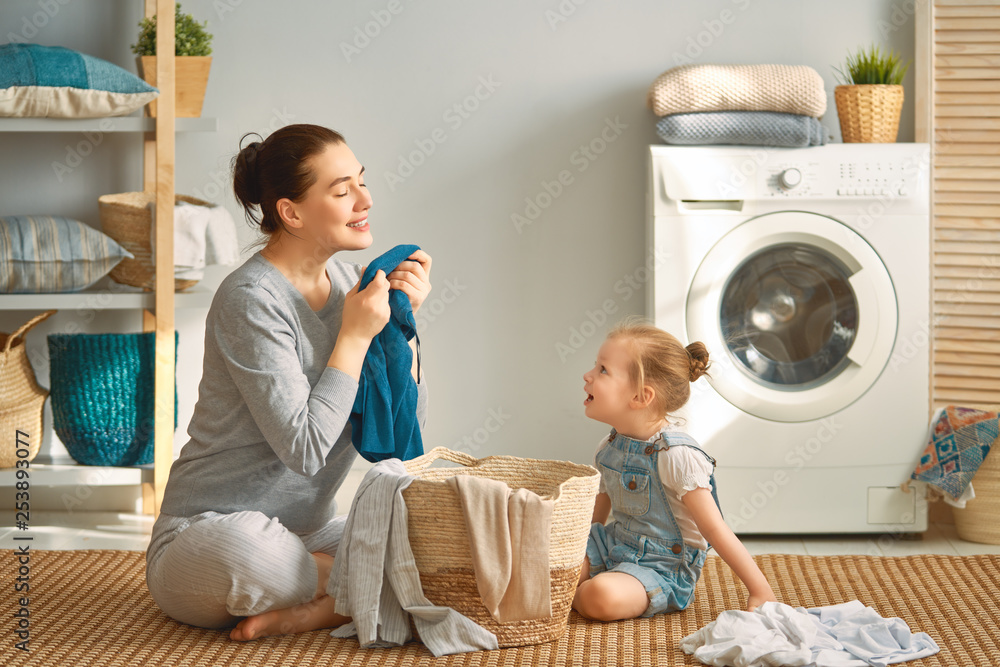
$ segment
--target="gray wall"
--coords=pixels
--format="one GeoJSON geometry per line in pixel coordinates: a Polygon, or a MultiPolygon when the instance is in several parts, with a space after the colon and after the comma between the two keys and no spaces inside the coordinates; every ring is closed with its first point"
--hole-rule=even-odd
{"type": "MultiPolygon", "coordinates": [[[[840,141],[833,98],[834,67],[858,46],[878,43],[914,57],[912,0],[846,0],[835,3],[802,0],[598,1],[414,2],[410,0],[379,0],[364,3],[243,0],[185,0],[182,5],[214,33],[214,59],[203,115],[219,118],[218,133],[178,135],[177,191],[224,203],[242,221],[228,184],[228,165],[241,135],[299,121],[325,124],[342,132],[366,169],[375,204],[371,216],[374,247],[348,258],[363,262],[399,243],[419,243],[434,257],[433,294],[421,313],[422,350],[433,402],[424,444],[452,446],[480,455],[496,453],[590,461],[594,444],[608,428],[582,416],[582,374],[590,365],[610,323],[592,316],[610,298],[616,318],[644,312],[644,286],[626,287],[644,261],[645,146],[656,141],[653,114],[644,106],[647,87],[660,72],[683,62],[807,64],[824,76],[830,103],[822,124],[840,141]],[[528,201],[544,205],[530,225],[516,227],[511,215],[534,216],[528,201]],[[563,170],[567,186],[554,184],[563,170]]],[[[141,188],[138,136],[102,136],[84,162],[58,183],[51,165],[85,137],[78,135],[23,135],[0,133],[0,215],[51,211],[97,224],[97,195],[141,188]]],[[[143,4],[135,0],[5,0],[0,6],[0,41],[24,33],[40,44],[68,46],[135,70],[130,50],[143,4]]],[[[204,310],[179,311],[180,448],[196,397],[201,365],[204,310]]],[[[139,328],[138,314],[118,313],[85,325],[92,332],[139,328]]],[[[913,75],[910,71],[899,141],[913,141],[913,75]]],[[[69,312],[38,331],[61,331],[80,318],[69,312]]],[[[5,332],[31,314],[5,312],[0,321],[5,332]]],[[[253,240],[252,231],[240,224],[244,246],[253,240]]],[[[224,271],[209,276],[204,283],[217,284],[224,271]]],[[[31,346],[43,348],[43,334],[31,346]]]]}

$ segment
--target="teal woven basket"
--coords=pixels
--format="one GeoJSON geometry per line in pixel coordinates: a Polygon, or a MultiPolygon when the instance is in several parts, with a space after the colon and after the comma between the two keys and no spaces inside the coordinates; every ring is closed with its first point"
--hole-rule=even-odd
{"type": "MultiPolygon", "coordinates": [[[[124,466],[152,463],[154,456],[154,416],[155,332],[137,334],[52,334],[48,336],[50,363],[50,392],[54,429],[71,456],[78,462],[89,465],[124,466]]],[[[177,425],[177,394],[175,380],[174,403],[174,429],[177,425]]],[[[178,335],[175,331],[175,358],[178,335]]]]}

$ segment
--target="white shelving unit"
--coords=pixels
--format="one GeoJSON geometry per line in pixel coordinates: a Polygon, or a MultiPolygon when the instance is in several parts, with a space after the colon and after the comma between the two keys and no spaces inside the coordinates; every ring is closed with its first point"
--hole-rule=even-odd
{"type": "MultiPolygon", "coordinates": [[[[106,277],[93,288],[80,292],[53,294],[0,294],[0,311],[39,311],[53,309],[69,312],[139,309],[143,312],[143,331],[156,331],[155,429],[154,464],[126,467],[84,466],[67,457],[38,455],[31,463],[31,484],[38,487],[142,485],[144,512],[157,514],[173,456],[174,418],[174,308],[207,308],[211,303],[212,291],[195,287],[187,292],[174,293],[172,225],[157,225],[155,290],[151,292],[115,283],[106,277]]],[[[36,133],[71,132],[130,132],[144,134],[143,190],[156,192],[156,220],[172,220],[174,196],[175,132],[212,132],[218,129],[218,120],[213,118],[175,118],[174,2],[170,0],[142,0],[146,16],[157,15],[157,53],[166,55],[157,57],[158,109],[156,118],[133,116],[84,119],[0,118],[0,132],[36,133]]],[[[0,488],[13,487],[16,481],[13,469],[0,470],[0,488]]]]}
{"type": "MultiPolygon", "coordinates": [[[[155,119],[139,116],[114,117],[83,119],[36,118],[0,118],[0,132],[42,132],[46,133],[63,132],[155,132],[155,119]]],[[[179,118],[176,123],[175,132],[213,132],[218,130],[218,120],[214,118],[179,118]]]]}
{"type": "MultiPolygon", "coordinates": [[[[30,464],[30,481],[32,488],[68,486],[128,486],[153,482],[153,464],[128,467],[102,466],[91,466],[81,465],[69,456],[52,456],[39,454],[30,464]]],[[[13,475],[5,475],[0,484],[0,488],[13,486],[13,475]]]]}
{"type": "MultiPolygon", "coordinates": [[[[0,310],[44,310],[53,309],[67,311],[90,311],[136,309],[151,310],[155,305],[155,293],[120,285],[107,288],[54,294],[5,294],[0,297],[0,310]]],[[[206,308],[210,306],[214,293],[209,290],[196,287],[186,291],[175,294],[175,308],[206,308]]]]}

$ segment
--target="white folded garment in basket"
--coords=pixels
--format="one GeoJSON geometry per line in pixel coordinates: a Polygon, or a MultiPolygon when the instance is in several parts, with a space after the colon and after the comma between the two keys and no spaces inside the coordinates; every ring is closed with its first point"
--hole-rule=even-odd
{"type": "Polygon", "coordinates": [[[548,618],[552,617],[549,551],[554,500],[545,499],[525,488],[513,490],[504,482],[471,475],[457,475],[445,481],[455,489],[461,503],[472,554],[478,589],[484,604],[494,618],[501,623],[548,618]]]}

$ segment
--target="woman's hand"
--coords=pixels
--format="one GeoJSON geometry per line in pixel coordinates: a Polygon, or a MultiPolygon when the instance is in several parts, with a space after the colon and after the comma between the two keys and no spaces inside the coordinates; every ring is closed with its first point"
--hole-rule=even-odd
{"type": "Polygon", "coordinates": [[[381,332],[390,319],[391,313],[388,297],[390,284],[383,271],[379,270],[364,290],[359,291],[360,281],[345,295],[342,318],[341,334],[368,343],[381,332]]]}
{"type": "Polygon", "coordinates": [[[432,259],[425,251],[418,249],[407,260],[400,263],[387,277],[391,288],[398,289],[406,294],[410,302],[412,310],[415,314],[430,293],[432,287],[429,280],[429,276],[431,269],[432,259]]]}
{"type": "Polygon", "coordinates": [[[359,292],[360,281],[345,295],[340,333],[326,366],[337,368],[351,376],[356,380],[360,378],[363,363],[372,340],[388,324],[391,314],[388,298],[389,284],[383,271],[379,270],[369,284],[359,292]]]}

